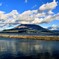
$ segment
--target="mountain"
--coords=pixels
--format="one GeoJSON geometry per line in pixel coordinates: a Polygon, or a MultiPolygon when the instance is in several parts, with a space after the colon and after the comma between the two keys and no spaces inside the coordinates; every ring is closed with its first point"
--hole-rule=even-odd
{"type": "Polygon", "coordinates": [[[16,29],[26,29],[24,28],[29,29],[42,31],[48,31],[48,30],[38,25],[34,24],[22,24],[15,28],[16,29]]]}
{"type": "Polygon", "coordinates": [[[35,32],[36,33],[47,32],[51,32],[49,30],[42,27],[38,25],[34,24],[22,24],[12,29],[5,30],[2,32],[18,32],[23,33],[21,32],[30,33],[28,32],[33,33],[35,32]]]}

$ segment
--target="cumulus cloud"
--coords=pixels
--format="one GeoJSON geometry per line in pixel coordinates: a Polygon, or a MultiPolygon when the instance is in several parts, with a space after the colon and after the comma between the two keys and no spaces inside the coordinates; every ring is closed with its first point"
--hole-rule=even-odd
{"type": "Polygon", "coordinates": [[[53,15],[50,15],[46,16],[42,22],[43,23],[50,23],[50,22],[55,20],[59,20],[59,12],[58,14],[51,16],[53,15]]]}
{"type": "Polygon", "coordinates": [[[19,14],[17,10],[13,10],[9,13],[6,14],[5,12],[1,11],[0,12],[0,30],[2,26],[2,30],[9,28],[15,27],[16,25],[23,24],[37,24],[48,23],[54,20],[59,20],[59,13],[55,14],[55,13],[51,11],[56,8],[57,4],[58,3],[54,0],[54,1],[50,3],[44,4],[41,6],[40,6],[38,10],[31,10],[25,11],[22,13],[20,15],[20,12],[19,14]]]}
{"type": "Polygon", "coordinates": [[[50,27],[47,28],[50,30],[59,30],[59,26],[58,26],[55,24],[54,24],[50,27]]]}
{"type": "Polygon", "coordinates": [[[38,19],[40,18],[35,18],[32,22],[32,24],[37,24],[42,23],[43,19],[42,18],[38,19]]]}
{"type": "Polygon", "coordinates": [[[39,10],[43,11],[46,10],[52,10],[57,6],[57,2],[54,0],[54,1],[50,3],[44,4],[43,5],[39,7],[39,10]]]}

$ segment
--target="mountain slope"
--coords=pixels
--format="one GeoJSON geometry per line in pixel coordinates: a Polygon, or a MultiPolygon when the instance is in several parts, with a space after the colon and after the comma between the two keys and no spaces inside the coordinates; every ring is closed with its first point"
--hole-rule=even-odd
{"type": "Polygon", "coordinates": [[[32,24],[22,24],[12,29],[5,30],[2,32],[33,32],[37,33],[42,32],[50,32],[50,31],[38,25],[32,24]]]}
{"type": "Polygon", "coordinates": [[[29,30],[35,30],[45,32],[49,31],[49,30],[42,27],[38,25],[32,24],[22,24],[18,26],[15,28],[10,30],[22,30],[29,29],[27,30],[31,29],[29,30]]]}

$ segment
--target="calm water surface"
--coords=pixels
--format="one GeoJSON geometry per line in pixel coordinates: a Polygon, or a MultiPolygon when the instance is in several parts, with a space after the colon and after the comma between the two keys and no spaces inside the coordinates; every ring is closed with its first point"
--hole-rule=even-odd
{"type": "Polygon", "coordinates": [[[47,59],[49,57],[51,59],[55,59],[59,58],[58,55],[59,57],[59,41],[48,41],[40,40],[26,39],[16,39],[4,38],[0,38],[0,59],[17,59],[15,58],[22,59],[27,59],[25,58],[29,59],[27,58],[30,57],[30,59],[45,59],[43,58],[47,59]]]}

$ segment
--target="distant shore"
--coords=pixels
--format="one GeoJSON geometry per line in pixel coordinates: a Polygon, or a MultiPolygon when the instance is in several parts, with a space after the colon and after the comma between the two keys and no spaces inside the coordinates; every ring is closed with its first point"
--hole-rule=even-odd
{"type": "Polygon", "coordinates": [[[25,39],[30,39],[43,40],[58,40],[59,42],[59,36],[39,36],[33,35],[35,36],[25,35],[14,35],[4,34],[0,34],[0,37],[8,38],[12,38],[25,39]]]}

